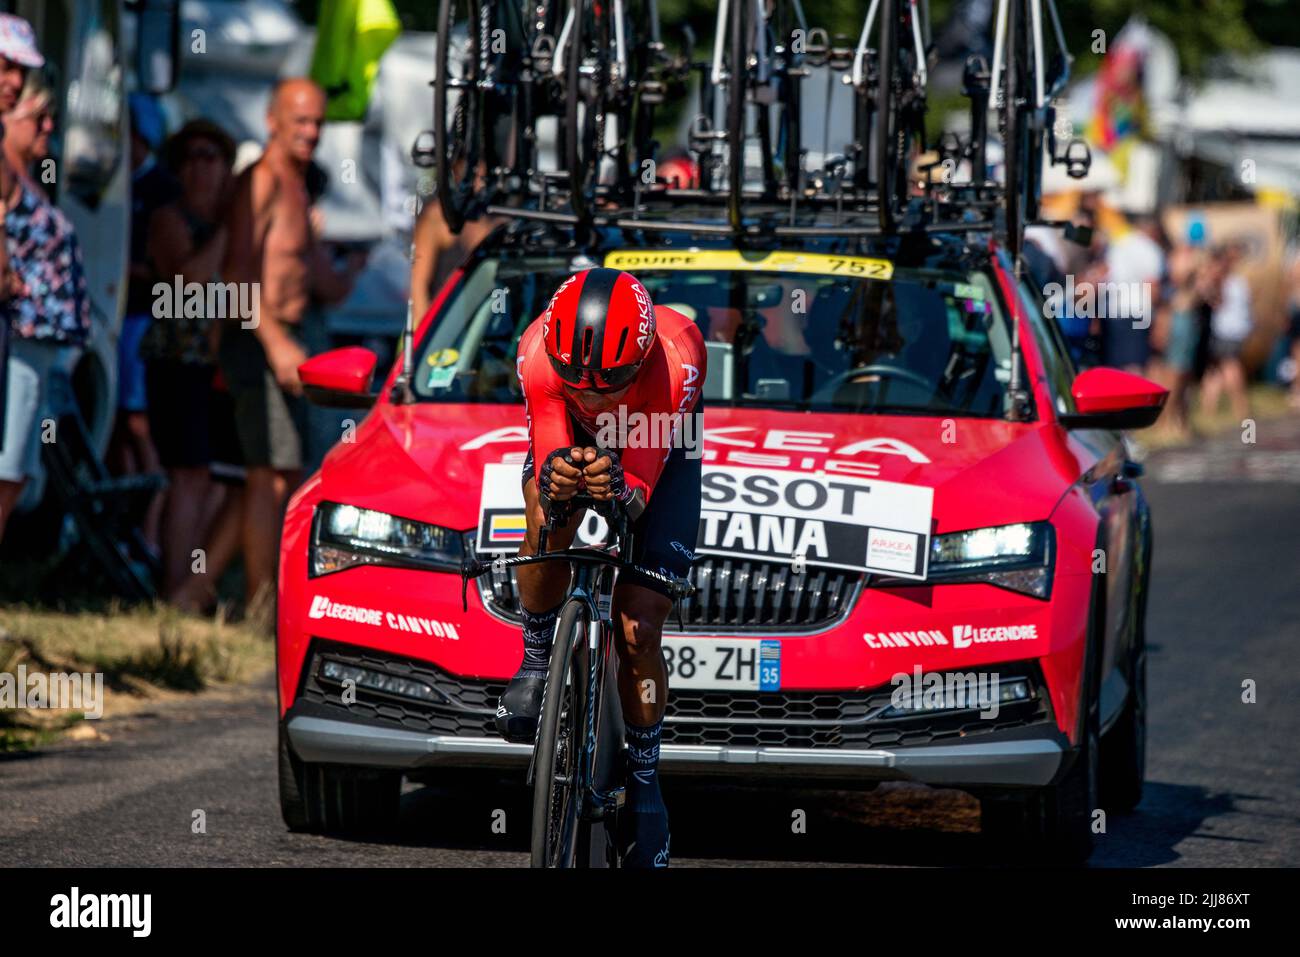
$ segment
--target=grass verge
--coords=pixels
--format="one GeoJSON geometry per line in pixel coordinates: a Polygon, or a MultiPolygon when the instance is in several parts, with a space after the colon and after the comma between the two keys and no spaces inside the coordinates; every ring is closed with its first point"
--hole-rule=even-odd
{"type": "MultiPolygon", "coordinates": [[[[1221,403],[1219,409],[1211,413],[1201,409],[1198,395],[1193,392],[1190,422],[1190,433],[1180,433],[1168,427],[1163,419],[1153,428],[1132,434],[1147,450],[1153,450],[1186,446],[1242,429],[1242,424],[1227,407],[1226,400],[1221,403]]],[[[1289,405],[1286,390],[1277,386],[1265,384],[1254,384],[1249,389],[1250,417],[1257,420],[1269,420],[1295,413],[1289,405]]]]}
{"type": "MultiPolygon", "coordinates": [[[[0,673],[9,673],[16,685],[19,665],[25,666],[26,674],[102,674],[104,716],[131,713],[161,698],[193,694],[217,687],[249,681],[274,665],[274,644],[255,623],[232,623],[183,615],[165,606],[109,607],[97,610],[69,612],[26,606],[0,607],[0,673]]],[[[37,748],[67,735],[94,737],[98,734],[82,712],[65,709],[0,707],[0,752],[37,748]]]]}

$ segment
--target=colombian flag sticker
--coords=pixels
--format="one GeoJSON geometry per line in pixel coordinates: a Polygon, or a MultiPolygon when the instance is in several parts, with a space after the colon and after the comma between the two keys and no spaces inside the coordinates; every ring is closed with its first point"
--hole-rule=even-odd
{"type": "Polygon", "coordinates": [[[526,532],[526,517],[522,514],[496,514],[491,516],[489,538],[491,542],[520,542],[524,540],[526,532]]]}

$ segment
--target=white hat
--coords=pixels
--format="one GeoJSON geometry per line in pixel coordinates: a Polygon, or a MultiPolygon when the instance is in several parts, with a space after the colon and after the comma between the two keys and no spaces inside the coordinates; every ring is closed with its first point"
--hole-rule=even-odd
{"type": "Polygon", "coordinates": [[[44,65],[45,59],[37,48],[35,33],[32,26],[27,20],[12,14],[0,14],[0,58],[4,59],[28,68],[39,68],[44,65]]]}

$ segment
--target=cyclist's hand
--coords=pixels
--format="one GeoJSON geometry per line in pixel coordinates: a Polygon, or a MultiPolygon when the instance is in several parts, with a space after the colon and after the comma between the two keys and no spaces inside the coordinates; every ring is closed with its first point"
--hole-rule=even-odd
{"type": "Polygon", "coordinates": [[[602,449],[589,449],[584,450],[587,464],[584,466],[583,473],[588,493],[597,501],[609,501],[615,499],[621,499],[625,496],[626,486],[622,467],[616,452],[602,449]]]}
{"type": "Polygon", "coordinates": [[[574,497],[578,492],[582,471],[572,463],[584,461],[584,450],[579,448],[559,448],[550,453],[542,470],[539,489],[544,501],[566,501],[574,497]]]}

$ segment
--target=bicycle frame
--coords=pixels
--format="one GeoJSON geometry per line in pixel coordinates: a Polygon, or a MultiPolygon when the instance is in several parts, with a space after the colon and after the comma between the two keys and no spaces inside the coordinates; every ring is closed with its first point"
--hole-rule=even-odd
{"type": "Polygon", "coordinates": [[[1039,218],[1042,184],[1042,158],[1044,139],[1048,146],[1048,160],[1054,165],[1066,165],[1068,174],[1076,179],[1086,174],[1091,155],[1079,156],[1073,138],[1062,156],[1058,153],[1052,101],[1062,92],[1069,79],[1071,60],[1054,0],[1045,0],[1061,62],[1050,79],[1046,74],[1046,51],[1042,8],[1044,0],[999,0],[995,21],[994,51],[989,86],[1002,119],[1005,162],[1006,246],[1018,257],[1024,227],[1039,218]]]}
{"type": "MultiPolygon", "coordinates": [[[[576,716],[581,725],[583,746],[578,756],[574,787],[581,800],[579,820],[590,824],[609,819],[623,803],[623,788],[619,786],[602,789],[597,779],[597,765],[606,677],[613,648],[613,624],[610,617],[613,589],[612,575],[589,563],[577,562],[574,568],[574,581],[565,601],[566,605],[576,600],[586,606],[588,633],[580,638],[581,646],[573,649],[554,648],[553,653],[571,652],[577,655],[579,673],[585,680],[583,713],[576,716]]],[[[529,786],[535,786],[535,748],[526,779],[529,786]]]]}
{"type": "MultiPolygon", "coordinates": [[[[621,557],[631,552],[634,545],[626,514],[607,505],[600,509],[610,523],[619,551],[617,558],[607,550],[582,547],[548,553],[547,543],[555,518],[540,530],[538,553],[484,562],[470,557],[462,566],[462,601],[467,609],[468,582],[490,570],[559,561],[567,562],[573,568],[573,579],[561,607],[552,650],[552,662],[575,662],[563,671],[566,680],[581,684],[578,713],[568,717],[579,728],[582,745],[575,756],[570,792],[579,802],[577,819],[578,833],[572,836],[578,850],[590,856],[590,834],[592,826],[604,823],[608,833],[623,798],[622,785],[605,786],[600,767],[605,694],[615,633],[612,618],[613,593],[618,570],[631,570],[666,584],[674,597],[686,597],[694,590],[688,583],[635,565],[621,557]],[[577,637],[559,632],[574,601],[582,604],[587,624],[586,633],[577,637]]],[[[542,741],[536,743],[526,776],[537,802],[540,788],[546,787],[548,799],[554,780],[542,781],[537,777],[535,765],[542,741]]],[[[566,686],[552,689],[549,676],[545,696],[564,693],[566,686]]],[[[578,499],[577,505],[590,506],[578,499]]]]}
{"type": "MultiPolygon", "coordinates": [[[[1048,0],[1048,9],[1057,46],[1063,55],[1063,69],[1053,79],[1049,88],[1045,86],[1045,46],[1043,41],[1042,0],[1029,0],[1030,12],[1030,48],[1034,77],[1034,96],[1031,107],[1035,111],[1043,109],[1049,101],[1060,93],[1068,83],[1070,74],[1069,66],[1071,61],[1066,45],[1062,26],[1053,0],[1048,0]]],[[[995,32],[992,71],[990,86],[993,91],[1000,91],[1003,70],[1006,59],[1008,2],[1024,4],[1024,0],[999,0],[995,20],[995,32]]]]}
{"type": "MultiPolygon", "coordinates": [[[[866,62],[869,51],[870,36],[873,29],[879,6],[881,0],[873,0],[864,19],[863,26],[855,52],[850,77],[855,88],[862,88],[867,78],[866,62]]],[[[928,73],[925,54],[925,45],[922,34],[921,12],[918,8],[917,0],[908,0],[912,13],[912,37],[917,66],[917,77],[922,90],[928,85],[928,73]]],[[[928,31],[928,10],[925,16],[928,31]]]]}

